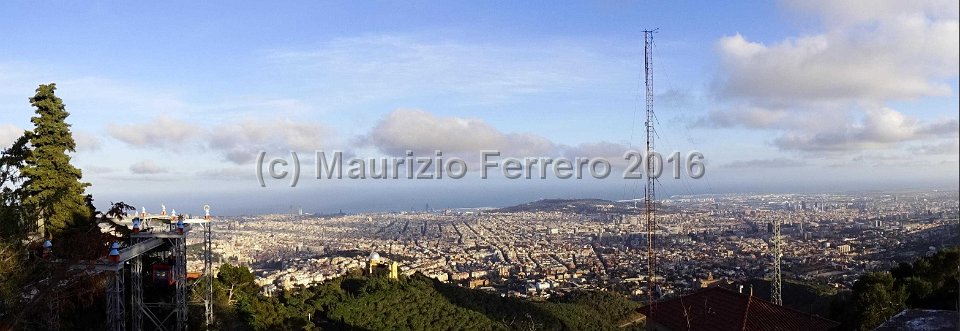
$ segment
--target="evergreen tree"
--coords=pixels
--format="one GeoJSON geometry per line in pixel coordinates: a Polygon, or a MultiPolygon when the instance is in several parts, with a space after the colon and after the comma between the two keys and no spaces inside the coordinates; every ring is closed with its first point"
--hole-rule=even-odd
{"type": "Polygon", "coordinates": [[[28,138],[25,133],[8,148],[0,152],[0,241],[12,238],[15,238],[14,242],[22,238],[23,233],[22,228],[21,188],[21,184],[24,179],[21,172],[27,155],[30,153],[27,147],[28,138]]]}
{"type": "Polygon", "coordinates": [[[22,187],[23,198],[22,203],[26,210],[29,220],[36,220],[41,234],[46,236],[57,233],[74,224],[76,220],[89,219],[91,211],[86,203],[84,189],[90,184],[81,182],[82,172],[70,163],[71,157],[66,152],[75,152],[75,142],[70,131],[70,125],[65,121],[69,114],[61,100],[55,94],[56,84],[39,85],[35,97],[29,98],[37,115],[31,118],[35,130],[27,133],[31,149],[21,173],[26,178],[22,187]]]}
{"type": "Polygon", "coordinates": [[[889,272],[872,272],[862,275],[853,286],[853,302],[856,308],[856,317],[860,324],[859,330],[871,330],[905,308],[906,292],[901,288],[894,288],[894,278],[889,272]]]}

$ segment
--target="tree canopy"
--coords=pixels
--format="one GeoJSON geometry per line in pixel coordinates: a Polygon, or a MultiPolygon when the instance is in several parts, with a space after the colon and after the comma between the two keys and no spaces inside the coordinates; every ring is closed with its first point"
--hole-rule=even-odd
{"type": "Polygon", "coordinates": [[[31,118],[34,129],[25,133],[28,139],[30,147],[29,151],[25,156],[22,175],[25,179],[22,186],[22,203],[29,221],[37,220],[38,230],[42,235],[56,234],[80,220],[89,219],[91,213],[84,191],[89,184],[81,182],[82,172],[71,164],[71,157],[67,152],[74,152],[76,146],[66,119],[69,115],[61,99],[55,95],[56,85],[52,83],[39,86],[30,101],[37,115],[31,118]]]}
{"type": "Polygon", "coordinates": [[[84,192],[88,184],[81,181],[81,171],[72,165],[70,154],[76,146],[66,119],[69,115],[61,99],[55,95],[56,84],[38,86],[35,96],[29,98],[35,113],[31,120],[35,127],[27,131],[10,146],[0,152],[0,330],[53,328],[74,329],[81,325],[95,329],[103,325],[102,317],[85,313],[92,306],[103,305],[103,284],[93,274],[76,272],[71,266],[79,261],[99,258],[110,241],[117,241],[111,234],[102,232],[97,224],[122,216],[133,207],[120,202],[104,213],[95,212],[91,197],[84,192]],[[52,240],[53,248],[49,251],[41,246],[44,238],[52,240]],[[55,310],[48,308],[54,302],[59,309],[55,310]]]}
{"type": "MultiPolygon", "coordinates": [[[[443,283],[420,274],[394,280],[386,277],[353,273],[307,287],[299,287],[269,296],[264,296],[256,292],[252,276],[246,268],[223,265],[215,287],[219,327],[227,329],[274,330],[303,330],[326,329],[349,330],[621,330],[617,325],[624,320],[634,320],[635,309],[640,305],[618,294],[592,291],[578,291],[543,302],[501,296],[495,293],[470,289],[443,283]],[[232,288],[235,302],[227,302],[223,296],[232,288]]],[[[637,329],[643,325],[630,325],[637,329]]]]}
{"type": "Polygon", "coordinates": [[[871,330],[904,309],[908,308],[957,310],[956,299],[958,295],[958,281],[960,274],[960,246],[941,250],[932,256],[922,257],[911,263],[903,263],[889,271],[867,273],[860,277],[854,285],[851,292],[838,295],[834,302],[833,318],[842,323],[840,329],[871,330]]]}

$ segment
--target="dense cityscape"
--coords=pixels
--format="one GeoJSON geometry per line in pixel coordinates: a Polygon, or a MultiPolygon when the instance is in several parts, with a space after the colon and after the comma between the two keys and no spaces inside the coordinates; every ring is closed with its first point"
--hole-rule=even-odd
{"type": "MultiPolygon", "coordinates": [[[[265,294],[321,282],[365,267],[372,254],[386,261],[397,261],[401,273],[409,275],[418,272],[441,281],[522,297],[544,297],[573,288],[613,290],[638,297],[645,295],[646,237],[642,210],[632,201],[576,200],[546,200],[504,209],[427,210],[415,212],[344,214],[313,216],[303,212],[226,218],[214,225],[213,251],[217,262],[251,266],[265,294]]],[[[663,281],[658,296],[682,294],[720,282],[732,282],[768,277],[772,266],[771,243],[774,222],[781,222],[783,277],[849,289],[862,273],[886,269],[958,243],[958,191],[918,191],[914,192],[819,194],[741,194],[698,196],[674,196],[661,201],[655,237],[658,263],[656,278],[663,281]]]]}

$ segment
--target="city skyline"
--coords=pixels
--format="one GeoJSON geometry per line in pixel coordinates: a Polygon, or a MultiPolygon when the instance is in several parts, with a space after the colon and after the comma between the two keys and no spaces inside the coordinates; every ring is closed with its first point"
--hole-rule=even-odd
{"type": "Polygon", "coordinates": [[[642,29],[657,28],[654,67],[659,152],[703,152],[708,170],[703,179],[662,180],[663,195],[741,192],[834,192],[958,187],[958,4],[946,1],[870,3],[784,2],[756,4],[743,2],[726,4],[605,2],[560,6],[417,3],[320,4],[289,6],[192,4],[136,5],[12,4],[0,14],[0,84],[0,145],[8,146],[29,124],[33,112],[27,100],[38,84],[56,82],[78,144],[73,163],[82,169],[99,206],[117,200],[150,208],[162,202],[182,210],[201,209],[183,204],[205,201],[224,214],[283,212],[296,205],[312,212],[409,210],[428,203],[436,208],[504,206],[545,198],[637,199],[641,182],[616,179],[555,180],[321,181],[307,177],[297,188],[257,185],[254,160],[260,150],[279,157],[292,150],[303,153],[339,149],[360,157],[402,156],[404,150],[475,156],[482,149],[500,149],[521,157],[589,156],[619,159],[624,151],[642,144],[642,29]]]}

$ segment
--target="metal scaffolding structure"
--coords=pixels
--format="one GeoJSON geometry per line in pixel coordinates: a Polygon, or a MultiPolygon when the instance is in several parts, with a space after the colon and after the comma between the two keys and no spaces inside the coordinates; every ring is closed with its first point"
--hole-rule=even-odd
{"type": "Polygon", "coordinates": [[[176,331],[187,330],[187,318],[188,312],[186,298],[186,291],[187,287],[186,280],[186,251],[185,234],[172,240],[175,259],[175,263],[173,267],[175,287],[175,295],[176,331]]]}
{"type": "MultiPolygon", "coordinates": [[[[142,276],[142,257],[139,255],[132,259],[130,264],[131,284],[131,330],[142,330],[143,320],[143,291],[141,274],[142,276]]],[[[133,244],[139,242],[139,238],[131,238],[133,244]]]]}
{"type": "Polygon", "coordinates": [[[180,215],[167,215],[164,207],[160,215],[149,215],[143,212],[134,219],[134,233],[129,236],[129,245],[121,250],[116,243],[111,254],[92,263],[96,271],[107,274],[107,317],[110,330],[120,331],[127,330],[124,291],[125,269],[129,271],[130,283],[130,330],[144,330],[144,320],[150,321],[148,329],[186,331],[188,327],[188,295],[186,238],[192,225],[200,226],[203,232],[203,260],[204,293],[205,327],[210,330],[213,322],[212,229],[208,206],[204,206],[205,216],[201,219],[187,219],[180,215]],[[168,252],[174,262],[170,269],[173,279],[174,293],[172,302],[145,302],[143,292],[143,255],[155,252],[165,244],[169,246],[168,252]],[[167,323],[173,318],[172,329],[167,323]],[[152,222],[156,227],[148,227],[152,222]]]}
{"type": "Polygon", "coordinates": [[[125,320],[125,314],[123,298],[124,281],[123,272],[123,268],[115,270],[108,278],[107,291],[107,306],[106,310],[108,321],[109,330],[114,331],[126,331],[125,320]]]}

